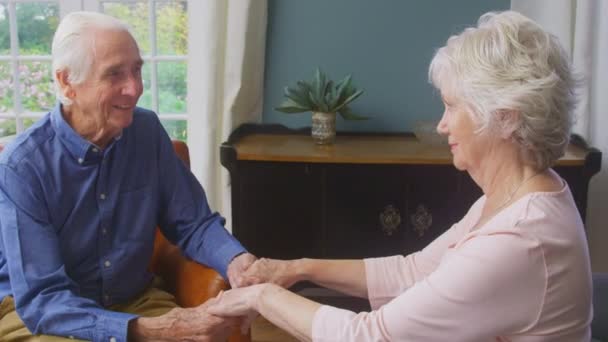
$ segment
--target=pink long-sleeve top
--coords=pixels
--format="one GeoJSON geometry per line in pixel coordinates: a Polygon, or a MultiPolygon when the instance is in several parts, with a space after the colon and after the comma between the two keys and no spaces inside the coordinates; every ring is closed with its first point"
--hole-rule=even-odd
{"type": "Polygon", "coordinates": [[[407,256],[365,259],[365,266],[369,299],[373,312],[357,313],[324,305],[316,312],[313,322],[313,341],[459,341],[568,342],[589,341],[592,315],[592,290],[590,264],[584,228],[568,186],[564,183],[563,190],[556,192],[539,192],[528,194],[500,212],[478,229],[473,229],[480,216],[486,197],[482,197],[473,205],[465,217],[421,251],[407,256]]]}

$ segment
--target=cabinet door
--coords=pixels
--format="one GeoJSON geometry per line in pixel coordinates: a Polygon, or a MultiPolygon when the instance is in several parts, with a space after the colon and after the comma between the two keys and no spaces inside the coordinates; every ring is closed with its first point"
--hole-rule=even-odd
{"type": "Polygon", "coordinates": [[[321,169],[312,165],[300,163],[238,162],[238,181],[233,184],[233,194],[238,197],[233,199],[234,234],[244,246],[257,256],[286,259],[306,257],[320,257],[319,251],[321,223],[321,169]]]}
{"type": "Polygon", "coordinates": [[[406,227],[406,236],[411,241],[410,245],[413,251],[421,250],[463,217],[474,202],[481,195],[481,191],[467,174],[459,171],[450,165],[433,166],[429,165],[420,165],[408,168],[408,193],[406,227]]]}
{"type": "Polygon", "coordinates": [[[325,235],[327,240],[324,249],[324,255],[329,258],[354,258],[375,257],[401,253],[408,248],[405,240],[403,216],[405,212],[405,183],[403,167],[399,166],[367,165],[356,165],[328,165],[326,179],[327,222],[325,235]]]}

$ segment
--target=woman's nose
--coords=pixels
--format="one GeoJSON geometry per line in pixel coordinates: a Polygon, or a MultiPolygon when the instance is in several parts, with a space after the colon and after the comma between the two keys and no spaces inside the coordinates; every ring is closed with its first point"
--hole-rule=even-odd
{"type": "Polygon", "coordinates": [[[436,129],[439,134],[442,135],[447,135],[448,133],[447,120],[445,110],[444,112],[441,119],[438,124],[436,129]]]}

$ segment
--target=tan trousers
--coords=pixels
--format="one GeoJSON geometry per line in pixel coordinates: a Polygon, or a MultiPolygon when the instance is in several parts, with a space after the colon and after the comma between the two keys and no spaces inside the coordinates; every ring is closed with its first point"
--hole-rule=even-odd
{"type": "MultiPolygon", "coordinates": [[[[16,313],[12,296],[6,296],[0,304],[0,341],[5,342],[53,342],[78,341],[70,338],[45,335],[32,335],[16,313]]],[[[159,282],[155,281],[153,285],[129,303],[113,305],[108,310],[134,314],[145,317],[152,317],[159,316],[167,312],[176,307],[175,298],[170,294],[158,288],[159,282]]]]}

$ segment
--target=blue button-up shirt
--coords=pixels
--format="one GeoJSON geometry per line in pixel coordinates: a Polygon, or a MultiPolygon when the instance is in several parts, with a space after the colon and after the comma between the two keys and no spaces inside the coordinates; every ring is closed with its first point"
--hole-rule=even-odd
{"type": "Polygon", "coordinates": [[[175,154],[170,140],[155,113],[139,108],[135,110],[132,125],[127,128],[103,150],[79,136],[62,117],[58,104],[51,112],[8,145],[0,155],[0,298],[14,296],[17,312],[29,329],[36,334],[67,336],[96,341],[126,341],[128,321],[137,316],[106,310],[109,305],[126,302],[147,287],[153,277],[148,268],[153,251],[156,226],[189,257],[214,268],[225,276],[228,263],[234,256],[246,250],[223,228],[224,219],[210,210],[203,189],[189,170],[175,154]]]}

